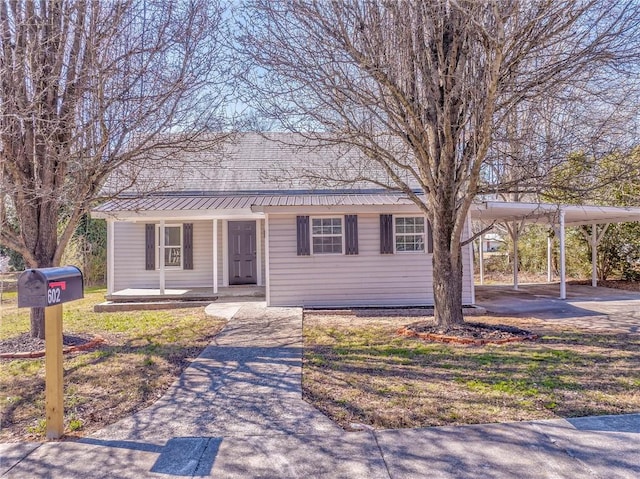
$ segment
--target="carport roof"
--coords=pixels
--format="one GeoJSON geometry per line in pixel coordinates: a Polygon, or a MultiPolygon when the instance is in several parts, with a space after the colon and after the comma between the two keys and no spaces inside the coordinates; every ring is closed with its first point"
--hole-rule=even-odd
{"type": "Polygon", "coordinates": [[[551,224],[556,223],[562,211],[564,215],[566,226],[574,226],[586,224],[596,224],[640,221],[640,208],[603,206],[567,205],[560,205],[545,203],[532,203],[488,201],[473,205],[471,212],[472,219],[490,222],[519,221],[523,220],[527,222],[551,224]]]}

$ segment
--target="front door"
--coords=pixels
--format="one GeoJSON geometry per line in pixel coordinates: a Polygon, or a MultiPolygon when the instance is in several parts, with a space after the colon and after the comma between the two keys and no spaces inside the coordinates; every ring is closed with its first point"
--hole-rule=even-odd
{"type": "Polygon", "coordinates": [[[257,269],[256,260],[257,256],[256,243],[256,221],[228,221],[229,268],[229,285],[252,284],[257,284],[257,269]]]}

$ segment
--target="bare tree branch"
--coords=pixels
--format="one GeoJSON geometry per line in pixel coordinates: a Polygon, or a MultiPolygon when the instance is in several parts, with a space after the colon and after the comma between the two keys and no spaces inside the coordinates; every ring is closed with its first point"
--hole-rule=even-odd
{"type": "Polygon", "coordinates": [[[2,162],[0,242],[22,254],[30,267],[44,267],[58,264],[79,220],[105,190],[105,183],[115,170],[120,174],[111,177],[108,190],[113,195],[132,185],[143,168],[149,166],[149,153],[154,151],[153,159],[173,160],[175,167],[187,160],[178,153],[216,145],[221,136],[211,133],[224,130],[225,103],[231,91],[226,85],[230,77],[230,68],[225,56],[223,12],[219,2],[206,0],[167,2],[155,0],[123,0],[108,2],[97,0],[43,0],[39,2],[0,0],[0,156],[2,162]]]}

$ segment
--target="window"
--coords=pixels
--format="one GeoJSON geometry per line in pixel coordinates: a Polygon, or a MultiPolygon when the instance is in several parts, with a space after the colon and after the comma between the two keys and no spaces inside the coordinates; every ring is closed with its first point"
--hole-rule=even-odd
{"type": "Polygon", "coordinates": [[[312,248],[313,254],[342,254],[343,250],[343,229],[341,216],[334,218],[312,218],[311,225],[312,248]]]}
{"type": "Polygon", "coordinates": [[[424,217],[395,217],[395,248],[396,252],[425,252],[425,221],[424,217]]]}
{"type": "MultiPolygon", "coordinates": [[[[164,229],[164,263],[166,268],[182,268],[183,264],[183,236],[182,227],[180,226],[167,225],[164,229]]],[[[157,232],[158,255],[161,253],[160,248],[159,233],[160,235],[160,228],[158,225],[157,232]]],[[[159,261],[157,263],[159,266],[159,261]]]]}

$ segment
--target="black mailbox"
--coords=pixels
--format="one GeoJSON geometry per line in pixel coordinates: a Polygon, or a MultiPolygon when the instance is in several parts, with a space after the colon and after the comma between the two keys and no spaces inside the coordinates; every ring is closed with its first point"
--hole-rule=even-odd
{"type": "Polygon", "coordinates": [[[18,297],[18,307],[47,307],[83,298],[83,278],[82,273],[76,266],[66,266],[49,268],[29,269],[20,274],[17,285],[18,297]]]}

